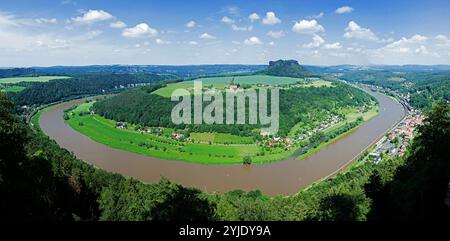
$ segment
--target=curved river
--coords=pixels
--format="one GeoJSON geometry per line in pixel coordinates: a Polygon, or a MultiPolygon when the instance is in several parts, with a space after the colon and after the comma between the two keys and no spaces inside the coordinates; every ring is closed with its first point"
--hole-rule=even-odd
{"type": "Polygon", "coordinates": [[[78,158],[90,163],[99,168],[150,183],[158,182],[162,176],[186,186],[192,186],[210,192],[216,191],[223,192],[236,189],[249,190],[259,189],[267,195],[292,194],[320,179],[333,175],[353,161],[363,151],[378,140],[394,125],[404,116],[404,109],[400,104],[384,95],[368,91],[372,95],[379,101],[380,107],[379,115],[347,135],[306,158],[301,160],[289,159],[268,164],[247,166],[241,165],[216,165],[218,166],[196,164],[179,161],[164,160],[132,153],[112,148],[96,142],[72,129],[64,122],[62,111],[85,100],[83,99],[74,100],[56,105],[48,111],[42,114],[39,121],[41,128],[50,138],[55,140],[60,146],[74,153],[78,158]]]}

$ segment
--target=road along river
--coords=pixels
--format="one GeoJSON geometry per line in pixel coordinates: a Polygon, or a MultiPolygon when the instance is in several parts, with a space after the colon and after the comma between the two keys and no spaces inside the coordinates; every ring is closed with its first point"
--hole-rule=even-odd
{"type": "Polygon", "coordinates": [[[264,193],[270,195],[285,194],[292,194],[320,179],[334,174],[350,163],[357,156],[368,147],[373,144],[404,116],[404,109],[399,103],[384,95],[369,91],[380,103],[380,113],[365,124],[306,158],[297,161],[293,158],[268,164],[247,166],[241,165],[206,165],[196,164],[179,161],[166,160],[145,156],[111,148],[105,145],[95,142],[88,137],[71,129],[63,120],[63,111],[68,108],[85,100],[80,99],[58,104],[42,114],[39,120],[41,128],[50,138],[55,140],[60,146],[74,153],[77,157],[102,169],[138,179],[144,182],[151,183],[158,182],[162,176],[183,185],[196,187],[204,191],[211,192],[215,191],[224,192],[236,189],[249,190],[259,189],[264,193]]]}

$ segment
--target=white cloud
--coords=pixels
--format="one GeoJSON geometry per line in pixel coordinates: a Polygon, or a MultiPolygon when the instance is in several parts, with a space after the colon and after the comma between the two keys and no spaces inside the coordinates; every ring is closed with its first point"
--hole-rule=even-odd
{"type": "Polygon", "coordinates": [[[39,24],[55,24],[57,23],[57,19],[55,18],[39,18],[35,19],[35,22],[39,24]]]}
{"type": "Polygon", "coordinates": [[[316,48],[320,46],[325,42],[323,38],[316,34],[315,33],[312,39],[312,42],[303,45],[304,48],[316,48]]]}
{"type": "Polygon", "coordinates": [[[298,22],[295,22],[295,23],[292,28],[292,31],[297,33],[308,34],[313,34],[319,32],[324,32],[325,30],[322,25],[321,25],[314,19],[312,20],[302,20],[298,22]]]}
{"type": "Polygon", "coordinates": [[[16,20],[15,16],[5,13],[0,12],[0,27],[7,27],[14,26],[18,26],[19,24],[16,20]]]}
{"type": "Polygon", "coordinates": [[[103,31],[99,30],[93,30],[81,35],[76,38],[78,40],[89,40],[95,38],[103,33],[103,31]]]}
{"type": "Polygon", "coordinates": [[[235,16],[239,15],[240,9],[239,7],[235,6],[228,6],[224,8],[223,8],[221,12],[225,12],[231,15],[235,16]]]}
{"type": "MultiPolygon", "coordinates": [[[[403,37],[399,40],[389,44],[382,48],[382,50],[387,51],[401,53],[409,53],[413,51],[413,49],[420,48],[423,50],[425,48],[422,44],[426,42],[428,38],[424,36],[417,34],[413,36],[409,38],[407,38],[403,37]]],[[[415,51],[418,52],[422,52],[423,54],[423,51],[415,51]]]]}
{"type": "Polygon", "coordinates": [[[339,42],[336,42],[331,44],[326,44],[322,47],[325,49],[334,50],[343,48],[342,47],[342,46],[339,42]]]}
{"type": "Polygon", "coordinates": [[[274,12],[267,12],[265,18],[263,18],[262,23],[266,25],[273,25],[281,23],[281,20],[277,17],[276,16],[274,12]]]}
{"type": "Polygon", "coordinates": [[[348,6],[344,6],[337,8],[335,12],[338,14],[342,14],[349,13],[353,12],[354,10],[352,7],[348,6]]]}
{"type": "Polygon", "coordinates": [[[19,18],[16,16],[15,15],[3,12],[0,11],[0,27],[7,28],[11,27],[26,26],[32,26],[36,25],[36,21],[32,19],[29,19],[19,18]]]}
{"type": "Polygon", "coordinates": [[[414,51],[416,52],[414,53],[425,54],[429,54],[429,52],[427,48],[423,45],[422,45],[414,51]]]}
{"type": "Polygon", "coordinates": [[[234,31],[251,31],[253,30],[253,26],[249,25],[251,26],[244,26],[240,27],[234,24],[232,25],[231,26],[234,31]]]}
{"type": "Polygon", "coordinates": [[[449,40],[445,35],[439,34],[441,35],[438,35],[434,38],[439,41],[445,42],[449,40]]]}
{"type": "Polygon", "coordinates": [[[216,39],[216,37],[207,33],[204,33],[200,35],[200,38],[203,39],[216,39]]]}
{"type": "Polygon", "coordinates": [[[232,19],[226,16],[224,16],[221,21],[226,24],[230,25],[233,31],[251,31],[253,30],[253,26],[238,26],[235,24],[235,20],[232,19]]]}
{"type": "Polygon", "coordinates": [[[274,41],[270,41],[272,42],[269,42],[269,46],[276,46],[275,42],[274,41]]]}
{"type": "Polygon", "coordinates": [[[254,37],[250,37],[250,38],[245,40],[244,43],[244,44],[249,45],[261,45],[262,43],[258,37],[252,36],[254,37]]]}
{"type": "Polygon", "coordinates": [[[77,16],[79,17],[72,18],[72,21],[82,24],[90,24],[101,21],[109,20],[114,18],[111,14],[102,10],[87,10],[89,11],[85,13],[81,16],[77,16]]]}
{"type": "Polygon", "coordinates": [[[232,19],[226,16],[224,16],[221,21],[226,24],[230,24],[230,25],[235,23],[236,22],[232,19]]]}
{"type": "Polygon", "coordinates": [[[188,44],[191,45],[198,45],[198,42],[194,41],[189,41],[188,44]]]}
{"type": "Polygon", "coordinates": [[[146,23],[141,23],[131,28],[127,28],[122,31],[122,36],[130,38],[145,37],[154,37],[158,35],[158,31],[157,30],[152,28],[146,23]]]}
{"type": "Polygon", "coordinates": [[[438,48],[442,48],[450,50],[450,40],[447,36],[440,34],[435,37],[436,42],[437,41],[436,45],[438,48]]]}
{"type": "Polygon", "coordinates": [[[196,22],[192,20],[188,22],[184,25],[188,28],[192,28],[196,26],[196,22]]]}
{"type": "Polygon", "coordinates": [[[118,28],[120,29],[125,28],[128,26],[123,22],[121,21],[118,21],[110,23],[110,27],[113,28],[118,28]]]}
{"type": "Polygon", "coordinates": [[[308,19],[318,19],[322,18],[325,14],[322,12],[319,13],[319,14],[311,16],[305,17],[308,19]]]}
{"type": "Polygon", "coordinates": [[[284,31],[280,30],[281,31],[270,31],[266,34],[269,36],[273,38],[278,39],[284,37],[285,35],[284,31]]]}
{"type": "Polygon", "coordinates": [[[389,61],[406,62],[415,63],[428,60],[429,61],[433,59],[436,61],[436,58],[440,58],[439,51],[439,46],[431,43],[433,42],[428,41],[428,37],[417,34],[408,38],[404,37],[394,42],[382,47],[375,50],[371,51],[371,53],[374,58],[378,58],[382,60],[389,61]]]}
{"type": "Polygon", "coordinates": [[[171,42],[170,41],[166,41],[159,38],[158,38],[155,40],[156,44],[160,45],[164,45],[171,44],[171,42]]]}
{"type": "Polygon", "coordinates": [[[247,17],[250,19],[251,23],[252,22],[258,21],[260,18],[260,16],[256,13],[252,13],[252,14],[247,17]]]}
{"type": "Polygon", "coordinates": [[[356,22],[352,21],[350,21],[345,29],[344,37],[364,40],[375,41],[379,41],[379,39],[370,29],[359,26],[356,22]]]}

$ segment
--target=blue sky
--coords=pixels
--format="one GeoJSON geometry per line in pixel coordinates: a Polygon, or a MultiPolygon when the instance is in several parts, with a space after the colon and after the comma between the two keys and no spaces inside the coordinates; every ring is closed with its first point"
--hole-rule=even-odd
{"type": "Polygon", "coordinates": [[[450,1],[361,1],[283,1],[279,0],[227,1],[216,0],[212,1],[124,1],[46,0],[42,1],[16,0],[0,2],[0,66],[34,66],[112,64],[212,64],[221,63],[260,64],[276,59],[296,59],[305,64],[320,65],[355,64],[450,64],[450,16],[448,12],[450,1]]]}

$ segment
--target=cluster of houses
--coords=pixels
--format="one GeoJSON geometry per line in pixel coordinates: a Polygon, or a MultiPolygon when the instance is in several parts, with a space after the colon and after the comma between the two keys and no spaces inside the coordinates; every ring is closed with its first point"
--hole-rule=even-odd
{"type": "Polygon", "coordinates": [[[415,116],[410,116],[406,117],[403,121],[399,123],[399,125],[395,128],[393,137],[394,136],[399,136],[403,137],[403,145],[400,146],[399,150],[399,154],[401,157],[404,153],[408,144],[413,137],[415,128],[419,127],[418,126],[423,124],[424,116],[422,115],[413,115],[415,116]]]}
{"type": "Polygon", "coordinates": [[[420,125],[422,125],[424,119],[424,115],[412,113],[405,117],[394,129],[381,139],[377,142],[375,148],[369,155],[375,163],[380,162],[384,156],[391,157],[400,156],[404,155],[406,149],[410,142],[413,137],[415,129],[420,125]]]}
{"type": "Polygon", "coordinates": [[[264,146],[271,148],[277,147],[281,147],[285,149],[286,150],[290,150],[292,147],[292,141],[290,138],[284,137],[286,138],[278,137],[267,138],[263,143],[264,143],[264,146]]]}
{"type": "Polygon", "coordinates": [[[151,84],[149,83],[134,83],[136,84],[132,84],[122,85],[114,86],[114,89],[120,89],[129,88],[140,87],[145,86],[151,84]]]}
{"type": "Polygon", "coordinates": [[[297,139],[300,141],[300,140],[304,140],[308,138],[317,132],[325,130],[338,123],[343,119],[336,115],[333,115],[332,117],[321,123],[313,129],[303,134],[298,135],[297,139]]]}

